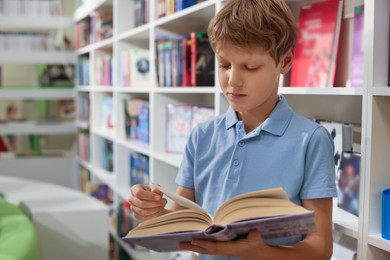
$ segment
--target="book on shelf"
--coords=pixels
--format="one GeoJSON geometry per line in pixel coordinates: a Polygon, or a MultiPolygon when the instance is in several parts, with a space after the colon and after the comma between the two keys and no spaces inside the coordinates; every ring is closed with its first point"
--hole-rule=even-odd
{"type": "Polygon", "coordinates": [[[336,178],[336,185],[339,178],[339,173],[341,158],[343,152],[351,152],[353,149],[353,125],[346,123],[333,121],[317,120],[318,123],[326,128],[333,140],[334,144],[334,159],[336,178]]]}
{"type": "Polygon", "coordinates": [[[0,122],[3,121],[16,121],[25,119],[23,113],[23,106],[24,102],[21,100],[1,100],[0,103],[0,122]]]}
{"type": "Polygon", "coordinates": [[[38,84],[42,87],[73,87],[75,84],[75,68],[74,64],[41,64],[37,66],[38,84]]]}
{"type": "Polygon", "coordinates": [[[342,17],[343,0],[323,0],[321,1],[303,5],[300,9],[299,22],[299,27],[292,68],[290,86],[293,87],[332,87],[334,82],[335,74],[335,69],[338,47],[338,43],[342,17]]]}
{"type": "Polygon", "coordinates": [[[90,60],[89,55],[79,55],[77,59],[77,69],[78,67],[77,73],[78,73],[77,77],[78,85],[81,86],[86,86],[90,85],[90,79],[89,81],[90,75],[90,60]]]}
{"type": "Polygon", "coordinates": [[[105,53],[107,54],[100,55],[96,57],[95,62],[95,68],[96,66],[95,75],[95,83],[96,85],[107,86],[112,86],[113,78],[113,58],[112,54],[105,53]]]}
{"type": "Polygon", "coordinates": [[[359,215],[359,204],[360,170],[361,157],[360,153],[352,152],[343,152],[341,157],[340,168],[340,174],[339,179],[337,184],[338,192],[338,200],[337,204],[339,208],[341,208],[354,215],[357,216],[359,215]]]}
{"type": "Polygon", "coordinates": [[[80,165],[79,164],[80,182],[80,187],[81,191],[85,193],[89,193],[89,187],[91,180],[91,174],[89,170],[84,167],[80,165]]]}
{"type": "Polygon", "coordinates": [[[113,97],[109,95],[105,96],[104,95],[101,99],[99,124],[98,127],[104,130],[113,129],[114,127],[114,112],[113,101],[113,97]]]}
{"type": "Polygon", "coordinates": [[[135,87],[150,87],[151,82],[150,71],[150,65],[149,58],[150,60],[149,50],[141,49],[131,49],[130,52],[130,86],[135,87]]]}
{"type": "Polygon", "coordinates": [[[196,32],[191,32],[190,35],[181,37],[162,38],[156,40],[156,68],[158,85],[164,87],[191,87],[214,86],[215,82],[215,55],[210,45],[208,37],[206,33],[196,32]]]}
{"type": "Polygon", "coordinates": [[[364,5],[355,7],[354,17],[353,22],[353,28],[352,49],[352,53],[350,71],[350,83],[351,87],[363,87],[364,81],[364,61],[363,40],[364,18],[364,5]]]}
{"type": "Polygon", "coordinates": [[[134,21],[135,27],[136,27],[140,26],[149,22],[149,10],[150,0],[135,0],[134,7],[134,21]]]}
{"type": "Polygon", "coordinates": [[[314,213],[290,201],[282,188],[276,188],[251,192],[237,196],[223,203],[217,210],[214,216],[209,215],[205,210],[195,203],[179,195],[171,193],[159,185],[155,183],[153,186],[161,191],[168,197],[187,208],[182,210],[175,211],[152,219],[144,221],[135,228],[129,231],[124,240],[153,250],[162,252],[179,250],[179,242],[189,242],[194,239],[199,239],[219,241],[227,241],[241,238],[246,236],[250,230],[256,229],[260,231],[264,239],[268,239],[296,235],[303,235],[316,231],[314,213]]]}
{"type": "Polygon", "coordinates": [[[191,61],[190,82],[192,87],[201,86],[214,86],[215,70],[215,58],[214,53],[210,45],[207,33],[191,32],[190,36],[191,44],[191,61]]]}
{"type": "Polygon", "coordinates": [[[129,155],[130,169],[130,180],[129,185],[132,186],[136,184],[140,184],[149,185],[149,157],[138,153],[132,153],[129,155]]]}
{"type": "Polygon", "coordinates": [[[165,146],[168,153],[183,153],[188,138],[191,130],[192,120],[192,106],[184,104],[176,105],[178,104],[168,104],[166,109],[167,113],[166,130],[166,142],[165,146]]]}
{"type": "Polygon", "coordinates": [[[168,104],[166,108],[167,113],[166,126],[166,152],[171,153],[179,153],[179,154],[183,152],[191,130],[198,124],[206,121],[214,117],[214,110],[212,107],[192,105],[188,104],[168,104]]]}
{"type": "Polygon", "coordinates": [[[99,139],[101,140],[101,165],[102,169],[107,170],[105,171],[111,172],[114,170],[113,151],[113,142],[110,140],[103,138],[99,139]]]}
{"type": "Polygon", "coordinates": [[[77,134],[77,154],[80,159],[86,162],[89,162],[90,160],[90,136],[89,131],[79,131],[77,134]]]}
{"type": "Polygon", "coordinates": [[[125,110],[124,112],[125,120],[124,127],[125,125],[125,135],[127,139],[136,140],[140,141],[144,143],[149,143],[149,104],[147,100],[141,99],[127,99],[123,101],[125,102],[124,106],[125,110]]]}
{"type": "Polygon", "coordinates": [[[113,201],[113,198],[114,194],[112,190],[107,184],[101,183],[98,181],[91,181],[89,185],[89,195],[97,199],[102,202],[106,205],[112,205],[113,201]]]}

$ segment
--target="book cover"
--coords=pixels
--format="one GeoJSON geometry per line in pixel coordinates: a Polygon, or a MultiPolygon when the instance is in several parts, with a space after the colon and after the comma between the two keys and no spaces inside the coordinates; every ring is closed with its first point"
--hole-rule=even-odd
{"type": "Polygon", "coordinates": [[[204,122],[214,117],[214,110],[212,107],[200,106],[193,106],[192,113],[192,129],[197,125],[200,123],[204,122]]]}
{"type": "Polygon", "coordinates": [[[150,185],[149,184],[149,157],[146,156],[138,153],[133,153],[129,155],[130,166],[130,181],[129,185],[132,186],[136,184],[150,185]]]}
{"type": "Polygon", "coordinates": [[[357,6],[355,9],[354,15],[353,32],[352,53],[350,71],[350,81],[351,87],[363,87],[364,81],[364,61],[363,42],[363,38],[364,16],[364,6],[357,6]]]}
{"type": "Polygon", "coordinates": [[[23,101],[21,100],[1,100],[0,105],[0,121],[15,121],[24,119],[23,110],[23,101]]]}
{"type": "Polygon", "coordinates": [[[38,84],[42,87],[73,87],[75,84],[75,66],[72,64],[44,64],[40,65],[37,65],[38,84]]]}
{"type": "Polygon", "coordinates": [[[208,37],[206,33],[202,33],[192,32],[190,36],[191,42],[191,59],[190,82],[192,87],[201,86],[214,86],[215,68],[215,58],[214,53],[209,43],[208,37]]]}
{"type": "Polygon", "coordinates": [[[124,102],[124,117],[125,135],[127,139],[141,140],[147,143],[149,134],[149,105],[147,100],[141,99],[125,99],[124,102]]]}
{"type": "Polygon", "coordinates": [[[314,216],[314,212],[306,209],[289,201],[287,196],[282,188],[277,188],[252,192],[240,195],[227,201],[221,205],[213,217],[192,201],[178,195],[168,192],[159,185],[154,185],[170,198],[188,209],[181,210],[169,213],[156,218],[144,221],[135,228],[129,231],[124,240],[159,252],[178,251],[180,242],[188,242],[194,239],[201,239],[219,241],[227,241],[241,238],[246,236],[250,230],[256,229],[260,231],[264,239],[307,234],[316,230],[314,216]]]}
{"type": "Polygon", "coordinates": [[[342,1],[334,0],[324,0],[319,2],[315,2],[301,7],[299,19],[299,28],[296,45],[291,75],[290,87],[332,87],[334,80],[335,65],[337,54],[338,41],[341,21],[342,9],[342,1]]]}
{"type": "Polygon", "coordinates": [[[340,168],[340,175],[339,180],[337,184],[338,192],[338,201],[337,206],[349,212],[354,215],[358,216],[359,212],[359,203],[360,169],[361,156],[359,153],[349,152],[343,152],[341,157],[340,168]]]}
{"type": "Polygon", "coordinates": [[[183,153],[184,149],[191,130],[192,120],[192,105],[184,105],[168,104],[166,109],[167,113],[166,120],[166,152],[171,153],[183,153]]]}
{"type": "Polygon", "coordinates": [[[326,128],[330,134],[333,140],[334,144],[334,158],[336,178],[336,185],[338,181],[340,176],[339,170],[340,168],[341,157],[343,152],[351,152],[353,148],[353,125],[345,123],[332,121],[317,121],[318,123],[326,128]]]}
{"type": "Polygon", "coordinates": [[[130,65],[130,86],[135,87],[150,87],[151,82],[150,77],[150,63],[149,61],[150,57],[149,52],[148,50],[140,49],[132,49],[130,53],[130,58],[131,62],[130,65]]]}

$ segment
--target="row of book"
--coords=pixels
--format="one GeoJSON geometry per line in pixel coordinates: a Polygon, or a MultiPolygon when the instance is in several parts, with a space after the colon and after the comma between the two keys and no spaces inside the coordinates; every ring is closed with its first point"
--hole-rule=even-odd
{"type": "Polygon", "coordinates": [[[215,57],[212,49],[209,43],[208,37],[206,33],[191,32],[189,36],[177,39],[160,39],[156,40],[156,66],[158,85],[164,87],[172,87],[187,86],[191,87],[202,86],[214,86],[215,82],[215,57]]]}
{"type": "Polygon", "coordinates": [[[136,49],[132,48],[132,49],[123,50],[120,55],[120,68],[119,66],[120,79],[119,86],[143,87],[151,87],[150,60],[150,55],[149,50],[143,49],[136,49]]]}
{"type": "Polygon", "coordinates": [[[113,36],[113,24],[112,9],[107,11],[96,11],[91,15],[76,23],[76,48],[78,49],[93,43],[109,38],[113,36]]]}
{"type": "Polygon", "coordinates": [[[113,84],[113,58],[111,54],[108,54],[96,57],[95,83],[96,85],[105,86],[112,86],[113,84]]]}
{"type": "Polygon", "coordinates": [[[73,150],[74,138],[72,135],[46,135],[31,134],[27,135],[0,135],[0,157],[15,157],[38,156],[63,156],[72,153],[73,150]]]}
{"type": "Polygon", "coordinates": [[[0,100],[0,121],[11,121],[34,120],[48,120],[69,121],[74,121],[75,105],[73,100],[64,99],[66,100],[0,100]]]}
{"type": "Polygon", "coordinates": [[[88,94],[79,94],[77,98],[77,119],[80,121],[85,122],[89,122],[90,112],[90,99],[88,94]]]}
{"type": "Polygon", "coordinates": [[[43,16],[54,16],[62,14],[62,6],[60,0],[43,0],[45,1],[39,0],[2,0],[0,6],[0,14],[5,15],[20,15],[43,16]]]}
{"type": "Polygon", "coordinates": [[[323,0],[325,1],[314,2],[301,6],[299,18],[299,28],[295,51],[294,60],[290,77],[290,82],[285,82],[285,86],[298,87],[363,87],[363,80],[364,70],[363,36],[364,6],[356,6],[353,12],[352,25],[351,24],[351,18],[345,18],[347,9],[343,7],[344,0],[323,0]],[[346,55],[351,51],[351,56],[346,55]],[[352,27],[350,31],[348,26],[352,27]]]}
{"type": "MultiPolygon", "coordinates": [[[[353,33],[349,33],[347,27],[351,22],[347,18],[343,18],[343,0],[326,0],[302,6],[299,18],[299,28],[292,70],[283,85],[294,87],[363,87],[364,57],[362,45],[362,38],[364,15],[364,6],[358,6],[354,9],[353,28],[353,33]],[[352,56],[344,57],[351,50],[352,56]]],[[[215,86],[215,56],[209,44],[206,33],[192,32],[187,37],[165,38],[156,39],[156,70],[158,86],[167,87],[190,86],[215,86]]],[[[120,56],[120,86],[150,86],[149,63],[150,58],[147,50],[125,50],[120,56]]],[[[97,84],[106,85],[112,85],[111,70],[112,57],[98,59],[97,72],[97,84]]],[[[169,5],[164,0],[164,5],[169,5]]]]}
{"type": "Polygon", "coordinates": [[[197,4],[198,3],[206,1],[207,0],[158,0],[157,16],[160,18],[163,17],[174,14],[176,12],[180,11],[197,4]]]}
{"type": "Polygon", "coordinates": [[[88,55],[81,55],[83,56],[78,56],[77,60],[78,76],[77,74],[78,85],[82,86],[86,86],[90,85],[90,60],[88,55]]]}
{"type": "Polygon", "coordinates": [[[82,160],[86,162],[90,162],[91,158],[90,149],[90,135],[88,131],[79,131],[77,135],[77,156],[82,160]]]}
{"type": "Polygon", "coordinates": [[[28,50],[33,51],[51,51],[55,50],[54,45],[53,37],[49,33],[25,32],[0,32],[0,50],[5,51],[24,51],[28,50]]]}
{"type": "Polygon", "coordinates": [[[23,85],[19,86],[15,84],[16,85],[11,85],[8,81],[14,77],[12,74],[13,68],[7,65],[0,66],[0,87],[5,87],[9,89],[17,89],[18,87],[29,88],[69,88],[74,87],[76,74],[74,64],[63,64],[41,64],[33,65],[33,70],[29,71],[30,75],[25,75],[26,78],[31,77],[35,83],[27,86],[23,85]]]}

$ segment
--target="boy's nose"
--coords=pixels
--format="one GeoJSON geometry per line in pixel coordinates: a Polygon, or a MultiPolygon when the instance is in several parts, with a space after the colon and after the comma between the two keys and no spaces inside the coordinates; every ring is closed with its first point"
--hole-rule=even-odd
{"type": "Polygon", "coordinates": [[[242,78],[241,77],[237,70],[234,70],[233,67],[230,71],[229,77],[229,81],[228,82],[230,86],[235,87],[241,87],[243,84],[242,78]]]}

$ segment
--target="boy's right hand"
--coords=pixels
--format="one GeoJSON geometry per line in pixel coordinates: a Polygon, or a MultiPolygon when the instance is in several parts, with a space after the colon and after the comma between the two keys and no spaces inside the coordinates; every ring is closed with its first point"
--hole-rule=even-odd
{"type": "Polygon", "coordinates": [[[152,189],[151,187],[144,185],[138,184],[131,187],[130,192],[130,196],[128,200],[130,204],[135,217],[140,220],[145,220],[159,216],[166,213],[165,208],[166,203],[167,205],[167,200],[163,196],[162,192],[156,189],[152,189]]]}

